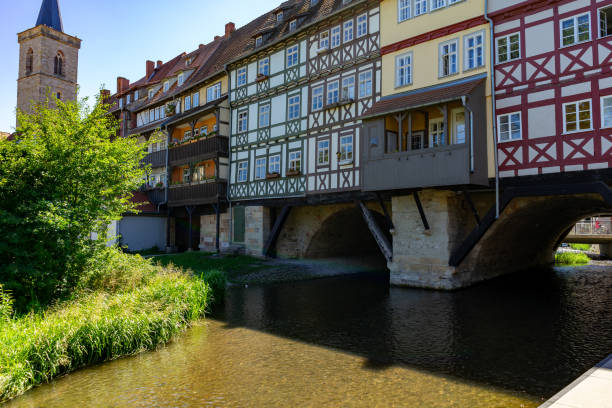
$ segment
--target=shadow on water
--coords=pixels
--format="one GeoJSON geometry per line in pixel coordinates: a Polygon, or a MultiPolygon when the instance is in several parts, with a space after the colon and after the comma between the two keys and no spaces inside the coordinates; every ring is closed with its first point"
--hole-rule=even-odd
{"type": "Polygon", "coordinates": [[[388,272],[369,273],[303,282],[228,288],[225,304],[217,308],[212,317],[225,323],[226,328],[244,327],[354,354],[365,358],[364,369],[379,370],[395,365],[408,366],[468,381],[473,381],[540,397],[549,397],[612,352],[612,271],[605,267],[581,267],[531,271],[499,279],[460,291],[444,292],[388,287],[388,272]]]}

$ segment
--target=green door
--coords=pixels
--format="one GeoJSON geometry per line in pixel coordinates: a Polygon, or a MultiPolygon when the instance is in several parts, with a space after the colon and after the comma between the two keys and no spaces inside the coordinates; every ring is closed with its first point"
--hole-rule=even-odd
{"type": "Polygon", "coordinates": [[[233,207],[233,241],[239,243],[244,243],[245,239],[245,207],[233,207]]]}

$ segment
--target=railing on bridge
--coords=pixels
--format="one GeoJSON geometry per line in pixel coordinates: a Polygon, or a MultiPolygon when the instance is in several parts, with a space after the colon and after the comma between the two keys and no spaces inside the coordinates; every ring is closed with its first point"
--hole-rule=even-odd
{"type": "Polygon", "coordinates": [[[612,219],[607,217],[605,218],[593,218],[589,220],[584,220],[576,224],[570,233],[570,235],[607,235],[612,233],[612,219]]]}

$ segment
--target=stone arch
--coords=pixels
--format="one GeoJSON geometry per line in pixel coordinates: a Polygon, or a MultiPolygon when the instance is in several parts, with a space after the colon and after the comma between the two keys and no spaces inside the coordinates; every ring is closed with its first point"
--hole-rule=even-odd
{"type": "MultiPolygon", "coordinates": [[[[383,263],[385,260],[360,211],[357,207],[351,206],[339,210],[326,217],[312,237],[305,252],[305,258],[352,257],[366,257],[380,259],[383,263]]],[[[376,211],[370,210],[376,220],[385,232],[389,230],[386,219],[383,215],[376,211]]],[[[391,239],[390,233],[387,238],[391,239]]]]}
{"type": "Polygon", "coordinates": [[[60,76],[65,76],[65,71],[64,62],[65,60],[64,55],[61,50],[60,52],[59,49],[54,59],[54,74],[60,76]]]}

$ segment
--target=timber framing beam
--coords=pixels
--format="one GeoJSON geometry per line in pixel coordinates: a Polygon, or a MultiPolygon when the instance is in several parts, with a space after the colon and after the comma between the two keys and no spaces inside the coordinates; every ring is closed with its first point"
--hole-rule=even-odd
{"type": "Polygon", "coordinates": [[[466,200],[471,211],[475,218],[477,224],[480,225],[481,221],[477,210],[474,204],[470,194],[468,190],[464,190],[463,194],[466,200]]]}
{"type": "Polygon", "coordinates": [[[277,217],[271,232],[265,245],[262,252],[264,256],[268,257],[271,253],[271,251],[275,244],[286,220],[287,219],[292,207],[288,205],[282,207],[279,215],[277,217]]]}
{"type": "Polygon", "coordinates": [[[383,254],[388,262],[392,261],[393,257],[393,253],[391,244],[383,232],[370,211],[366,206],[363,201],[357,201],[356,204],[361,211],[365,221],[380,249],[383,254]]]}
{"type": "Polygon", "coordinates": [[[414,191],[413,194],[414,199],[416,204],[423,224],[425,231],[429,231],[430,227],[423,208],[417,191],[414,191]]]}

